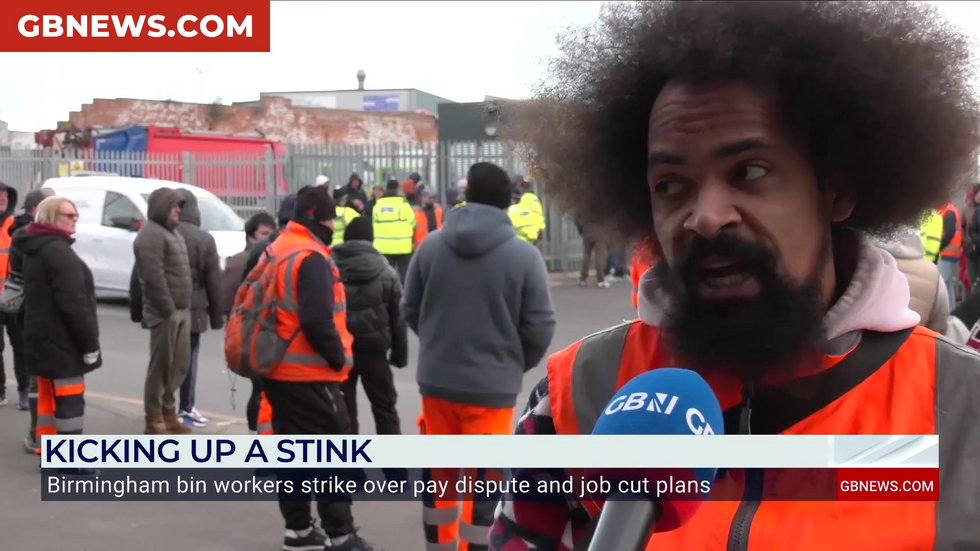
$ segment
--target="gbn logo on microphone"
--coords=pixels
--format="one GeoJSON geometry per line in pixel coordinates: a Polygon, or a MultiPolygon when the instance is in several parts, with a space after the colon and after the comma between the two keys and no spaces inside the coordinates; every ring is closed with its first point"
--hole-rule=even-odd
{"type": "MultiPolygon", "coordinates": [[[[665,393],[655,393],[651,396],[645,392],[635,392],[628,395],[620,396],[612,400],[604,411],[604,415],[613,415],[617,413],[644,409],[645,411],[658,413],[670,416],[679,400],[679,396],[672,396],[665,393]]],[[[688,427],[694,435],[711,435],[715,434],[712,428],[698,409],[694,408],[688,408],[685,416],[688,427]]]]}

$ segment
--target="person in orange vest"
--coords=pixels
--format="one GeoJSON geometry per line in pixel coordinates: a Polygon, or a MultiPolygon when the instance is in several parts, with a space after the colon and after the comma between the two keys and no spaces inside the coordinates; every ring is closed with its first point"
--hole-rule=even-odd
{"type": "Polygon", "coordinates": [[[415,231],[413,241],[413,246],[416,250],[428,234],[442,227],[443,213],[442,208],[435,203],[434,195],[428,190],[424,190],[421,194],[421,201],[419,205],[413,207],[416,217],[415,231]]]}
{"type": "MultiPolygon", "coordinates": [[[[297,193],[294,217],[268,247],[268,254],[274,258],[281,251],[303,244],[313,244],[313,250],[300,251],[293,261],[281,265],[276,281],[278,298],[295,297],[296,308],[280,309],[276,318],[277,335],[297,335],[289,344],[282,362],[263,378],[262,388],[271,408],[271,429],[278,435],[300,435],[349,434],[350,426],[340,386],[346,379],[353,363],[351,350],[352,338],[346,328],[345,290],[327,244],[331,243],[336,206],[328,186],[307,186],[297,193]]],[[[284,549],[323,549],[333,551],[374,551],[356,532],[350,501],[318,501],[317,506],[322,528],[316,527],[310,514],[310,505],[299,490],[301,481],[311,473],[289,469],[286,476],[293,476],[294,493],[281,492],[279,498],[280,509],[285,521],[284,549]]]]}
{"type": "Polygon", "coordinates": [[[637,246],[632,256],[631,261],[630,277],[632,282],[631,300],[634,308],[638,308],[638,295],[641,277],[651,268],[656,261],[656,258],[651,249],[652,245],[645,241],[637,246]]]}
{"type": "Polygon", "coordinates": [[[950,201],[938,211],[943,221],[943,230],[940,245],[940,255],[937,265],[946,285],[950,311],[955,307],[955,283],[958,278],[962,253],[962,226],[959,211],[950,201]]]}
{"type": "MultiPolygon", "coordinates": [[[[584,337],[548,357],[545,377],[533,388],[517,434],[591,434],[608,403],[628,381],[651,370],[680,366],[701,375],[713,391],[724,413],[724,434],[938,435],[938,501],[803,501],[816,492],[836,495],[836,474],[800,485],[797,471],[777,469],[728,469],[720,472],[696,514],[674,530],[650,532],[643,548],[711,551],[797,549],[980,549],[980,484],[976,464],[980,434],[980,358],[923,327],[909,305],[909,286],[892,257],[868,239],[917,222],[923,211],[946,200],[974,166],[980,142],[980,105],[973,99],[969,42],[931,6],[892,2],[885,11],[869,3],[784,2],[752,3],[647,2],[601,13],[596,32],[563,35],[563,58],[551,64],[551,80],[513,123],[536,163],[548,167],[549,194],[574,217],[601,224],[623,241],[655,238],[661,261],[648,276],[657,284],[640,286],[639,318],[584,337]]],[[[499,502],[489,550],[508,551],[586,549],[602,505],[558,490],[546,496],[507,495],[499,502]]],[[[517,468],[509,476],[525,481],[565,480],[571,473],[559,468],[517,468]]]]}
{"type": "MultiPolygon", "coordinates": [[[[27,409],[30,378],[25,369],[24,361],[23,336],[15,314],[0,314],[0,320],[5,328],[13,350],[14,374],[17,382],[18,400],[18,408],[23,410],[27,409]]],[[[11,234],[10,229],[15,222],[14,212],[16,208],[18,199],[18,193],[16,189],[0,182],[0,287],[7,278],[9,250],[11,243],[11,234]]],[[[7,405],[6,388],[6,366],[3,358],[4,342],[2,334],[0,334],[0,406],[7,405]]]]}

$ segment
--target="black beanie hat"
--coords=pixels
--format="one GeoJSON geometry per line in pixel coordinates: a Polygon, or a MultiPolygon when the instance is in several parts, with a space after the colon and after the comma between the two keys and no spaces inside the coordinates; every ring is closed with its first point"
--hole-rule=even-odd
{"type": "Polygon", "coordinates": [[[480,162],[471,166],[467,174],[468,185],[465,192],[467,203],[479,203],[497,207],[505,210],[509,208],[512,202],[511,195],[513,188],[510,177],[501,167],[489,162],[480,162]]]}
{"type": "Polygon", "coordinates": [[[374,238],[373,225],[371,220],[364,216],[358,216],[348,223],[344,231],[343,237],[345,242],[355,240],[360,240],[373,242],[374,238]]]}
{"type": "Polygon", "coordinates": [[[314,221],[319,222],[336,218],[336,204],[332,196],[332,192],[328,186],[305,186],[297,192],[293,221],[304,222],[314,221]]]}
{"type": "Polygon", "coordinates": [[[386,189],[389,190],[398,190],[400,185],[399,181],[394,179],[391,179],[387,181],[386,185],[386,189]]]}

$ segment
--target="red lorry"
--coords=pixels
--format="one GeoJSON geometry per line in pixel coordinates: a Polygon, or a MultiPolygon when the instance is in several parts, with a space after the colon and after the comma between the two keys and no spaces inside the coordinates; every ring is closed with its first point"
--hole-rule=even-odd
{"type": "Polygon", "coordinates": [[[184,182],[182,160],[184,152],[190,154],[194,174],[185,181],[207,190],[220,197],[246,197],[267,196],[267,170],[271,170],[270,176],[281,194],[288,188],[281,168],[286,146],[264,138],[211,132],[185,131],[176,128],[153,126],[133,126],[133,127],[97,134],[92,140],[92,148],[96,161],[93,169],[97,171],[112,172],[127,176],[163,179],[184,182]],[[272,163],[267,166],[267,152],[271,152],[272,163]]]}

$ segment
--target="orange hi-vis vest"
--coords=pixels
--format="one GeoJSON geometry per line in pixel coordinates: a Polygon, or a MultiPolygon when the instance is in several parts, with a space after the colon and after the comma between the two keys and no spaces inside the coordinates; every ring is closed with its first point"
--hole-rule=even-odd
{"type": "Polygon", "coordinates": [[[270,256],[276,257],[277,251],[285,250],[312,241],[322,248],[322,254],[327,258],[333,275],[334,323],[343,343],[346,359],[344,368],[338,371],[330,367],[325,360],[312,348],[301,330],[297,304],[296,285],[301,262],[307,257],[318,252],[310,251],[300,252],[288,261],[281,264],[276,279],[276,298],[288,307],[278,309],[276,317],[276,330],[279,337],[286,340],[292,339],[280,364],[267,375],[268,379],[291,382],[344,382],[353,365],[352,348],[353,338],[346,327],[346,293],[337,268],[330,256],[331,250],[301,225],[291,221],[270,246],[270,256]]]}
{"type": "MultiPolygon", "coordinates": [[[[896,333],[862,332],[859,345],[841,356],[824,356],[824,370],[810,377],[823,379],[823,390],[813,399],[801,399],[776,386],[762,384],[751,399],[751,434],[939,435],[940,502],[894,502],[767,501],[765,496],[778,495],[801,483],[791,470],[734,469],[714,483],[711,495],[732,497],[705,501],[694,517],[679,529],[651,535],[646,551],[674,549],[714,551],[824,550],[881,551],[980,549],[980,399],[980,357],[927,329],[920,327],[896,333]]],[[[550,356],[547,366],[551,410],[557,434],[589,434],[607,403],[628,380],[651,369],[678,365],[668,356],[657,328],[635,320],[589,336],[550,356]]],[[[742,384],[728,376],[716,372],[706,376],[725,412],[726,435],[738,432],[742,384]]],[[[593,502],[582,502],[593,516],[600,510],[593,502]]]]}
{"type": "Polygon", "coordinates": [[[632,283],[631,299],[634,308],[638,308],[638,295],[640,278],[651,266],[650,264],[646,264],[638,253],[635,252],[631,260],[631,266],[630,275],[632,283]]]}
{"type": "MultiPolygon", "coordinates": [[[[417,248],[429,233],[429,227],[428,218],[422,206],[414,206],[416,220],[413,238],[413,250],[417,248]]],[[[434,206],[434,210],[436,222],[436,228],[439,229],[442,227],[443,219],[442,209],[438,206],[434,206]]]]}
{"type": "Polygon", "coordinates": [[[9,250],[12,238],[9,231],[14,222],[14,216],[8,216],[4,222],[0,226],[0,285],[6,280],[9,266],[9,250]]]}
{"type": "Polygon", "coordinates": [[[962,226],[959,212],[952,203],[947,203],[943,208],[939,210],[939,214],[944,220],[947,213],[952,212],[955,217],[955,232],[954,236],[947,246],[942,250],[940,256],[944,258],[950,258],[958,260],[961,256],[962,250],[962,226]]]}

